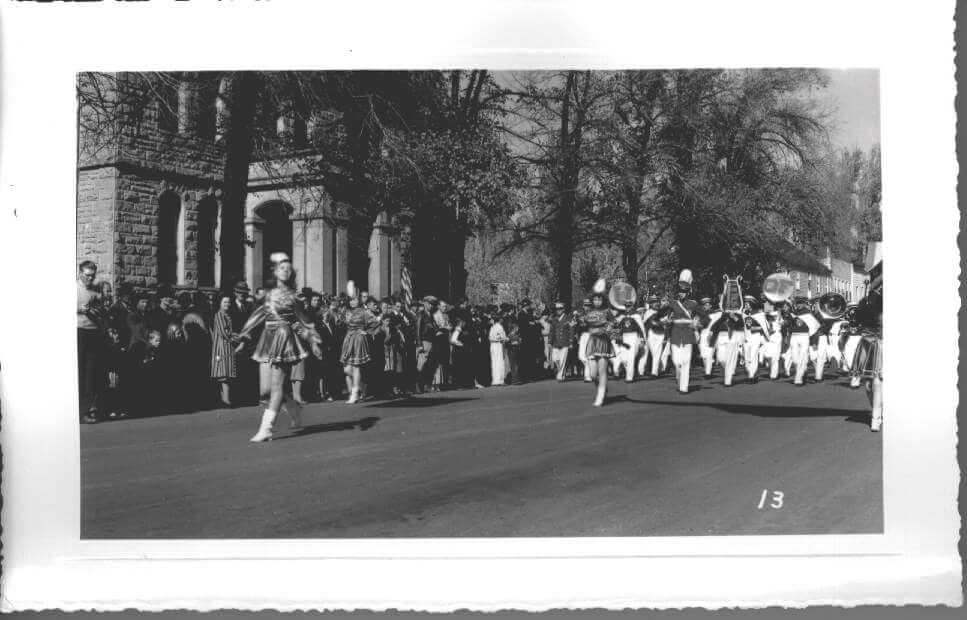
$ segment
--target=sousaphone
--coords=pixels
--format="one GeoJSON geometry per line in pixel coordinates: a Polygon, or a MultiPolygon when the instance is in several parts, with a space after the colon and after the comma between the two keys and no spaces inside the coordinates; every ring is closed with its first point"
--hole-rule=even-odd
{"type": "Polygon", "coordinates": [[[764,281],[762,289],[763,293],[770,302],[774,304],[778,304],[788,301],[791,297],[795,290],[795,283],[787,273],[780,272],[769,275],[764,281]]]}
{"type": "Polygon", "coordinates": [[[611,287],[608,294],[609,301],[614,308],[623,311],[630,309],[634,309],[637,298],[637,294],[635,288],[627,282],[621,281],[617,281],[611,287]]]}
{"type": "Polygon", "coordinates": [[[836,320],[840,319],[846,314],[848,305],[843,295],[833,292],[829,292],[821,296],[818,302],[818,310],[825,320],[836,320]]]}

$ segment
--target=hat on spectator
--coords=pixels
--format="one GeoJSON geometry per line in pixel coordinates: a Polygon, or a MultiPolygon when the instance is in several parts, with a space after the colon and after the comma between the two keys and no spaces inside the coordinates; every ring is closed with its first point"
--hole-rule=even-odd
{"type": "Polygon", "coordinates": [[[246,281],[240,281],[234,285],[234,292],[243,293],[250,293],[250,288],[246,281]]]}

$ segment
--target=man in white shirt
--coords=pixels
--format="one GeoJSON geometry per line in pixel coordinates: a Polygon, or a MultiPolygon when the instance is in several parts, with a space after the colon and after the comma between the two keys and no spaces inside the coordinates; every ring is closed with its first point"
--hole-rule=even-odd
{"type": "Polygon", "coordinates": [[[79,264],[77,282],[77,327],[79,390],[79,405],[82,423],[96,423],[98,419],[98,397],[102,390],[104,379],[103,364],[105,341],[103,327],[97,320],[101,300],[99,291],[94,287],[97,270],[96,264],[88,259],[79,264]]]}

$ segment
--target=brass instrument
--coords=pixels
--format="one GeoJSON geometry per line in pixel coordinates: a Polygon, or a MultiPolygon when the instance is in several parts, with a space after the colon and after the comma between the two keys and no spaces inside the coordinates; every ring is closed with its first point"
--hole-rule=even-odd
{"type": "Polygon", "coordinates": [[[788,301],[795,290],[795,284],[791,277],[786,273],[781,272],[770,275],[764,280],[762,289],[763,293],[770,302],[774,304],[778,304],[788,301]]]}
{"type": "Polygon", "coordinates": [[[637,298],[636,289],[627,282],[619,281],[613,284],[609,291],[608,296],[610,302],[613,307],[622,311],[629,309],[633,309],[637,298]]]}
{"type": "Polygon", "coordinates": [[[819,313],[824,319],[831,320],[836,320],[841,318],[847,313],[847,302],[843,295],[833,292],[823,294],[818,301],[817,308],[819,313]]]}

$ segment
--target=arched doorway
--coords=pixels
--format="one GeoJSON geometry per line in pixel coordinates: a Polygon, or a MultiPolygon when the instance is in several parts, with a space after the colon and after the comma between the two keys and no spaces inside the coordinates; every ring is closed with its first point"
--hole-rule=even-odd
{"type": "Polygon", "coordinates": [[[291,220],[289,219],[292,209],[288,204],[280,201],[273,201],[260,206],[255,209],[255,214],[263,220],[262,231],[262,242],[263,284],[267,285],[271,284],[272,270],[270,258],[274,252],[284,252],[291,257],[293,249],[292,233],[293,229],[291,220]]]}

